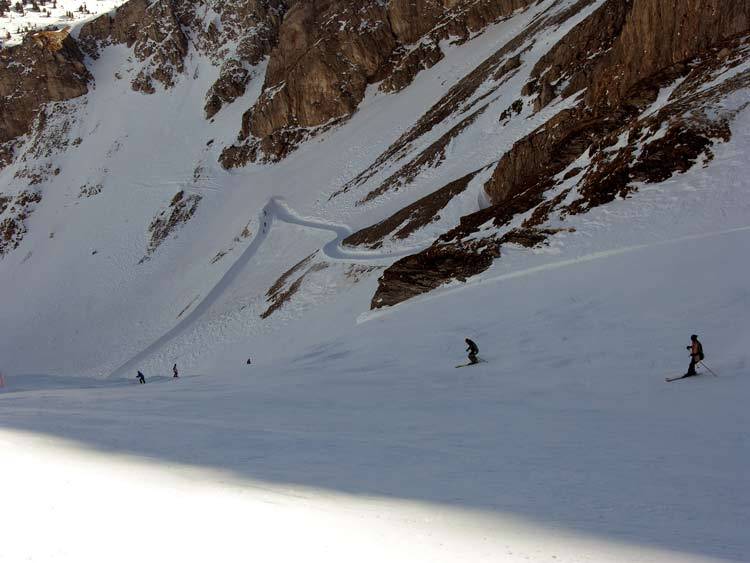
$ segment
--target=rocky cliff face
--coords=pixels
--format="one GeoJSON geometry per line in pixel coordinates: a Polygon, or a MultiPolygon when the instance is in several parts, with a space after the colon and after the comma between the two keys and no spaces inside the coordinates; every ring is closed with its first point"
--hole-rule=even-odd
{"type": "Polygon", "coordinates": [[[567,97],[585,89],[585,99],[574,110],[560,115],[550,127],[519,142],[499,163],[492,181],[488,183],[487,190],[493,201],[500,203],[556,172],[576,158],[595,141],[634,117],[656,98],[659,88],[688,73],[690,63],[719,51],[711,48],[750,29],[750,5],[740,1],[702,3],[699,9],[688,2],[680,2],[667,11],[657,0],[636,0],[632,2],[607,2],[567,36],[536,65],[525,91],[537,96],[534,107],[539,110],[558,96],[567,97]]]}
{"type": "Polygon", "coordinates": [[[94,58],[103,47],[115,44],[124,44],[132,48],[138,61],[146,63],[132,82],[133,89],[149,94],[155,93],[154,81],[169,89],[184,71],[184,61],[190,43],[200,53],[207,55],[217,64],[222,64],[221,76],[207,94],[206,115],[211,118],[225,104],[242,95],[247,82],[247,68],[256,64],[268,54],[277,41],[279,26],[288,7],[294,4],[294,0],[246,0],[197,2],[188,0],[159,0],[153,3],[145,0],[131,0],[112,13],[100,17],[81,28],[79,39],[85,51],[94,58]]]}
{"type": "Polygon", "coordinates": [[[472,0],[396,0],[389,2],[374,0],[356,3],[326,0],[297,3],[285,17],[279,32],[278,46],[272,51],[262,97],[245,115],[240,136],[241,144],[228,150],[222,160],[226,167],[240,166],[255,159],[276,160],[284,157],[299,143],[327,127],[351,115],[363,99],[367,86],[379,82],[383,91],[395,92],[407,86],[420,70],[431,67],[443,57],[439,42],[450,37],[455,41],[466,40],[471,34],[531,3],[527,0],[476,1],[472,0]]]}
{"type": "Polygon", "coordinates": [[[712,84],[718,75],[740,66],[747,57],[750,8],[746,2],[736,1],[700,3],[680,2],[668,8],[656,0],[635,0],[631,2],[608,1],[576,27],[538,62],[521,94],[532,97],[535,112],[558,100],[584,93],[579,103],[553,117],[502,155],[485,189],[493,206],[462,219],[461,224],[419,254],[402,259],[385,272],[373,301],[373,307],[393,304],[453,279],[464,279],[485,270],[508,242],[536,247],[557,231],[543,228],[552,213],[563,219],[566,215],[580,213],[629,194],[638,182],[658,182],[685,171],[701,159],[711,159],[711,145],[729,139],[731,115],[713,109],[724,96],[749,88],[750,74],[746,70],[719,84],[712,84]],[[498,228],[509,225],[513,217],[529,214],[523,225],[500,236],[476,237],[480,229],[490,219],[498,228]],[[644,112],[655,102],[661,89],[677,81],[681,84],[672,94],[667,105],[645,119],[644,112]],[[574,164],[586,154],[581,167],[574,164]]]}
{"type": "Polygon", "coordinates": [[[160,0],[151,4],[148,0],[136,0],[123,5],[113,16],[105,15],[84,26],[79,37],[84,48],[90,56],[97,57],[99,49],[105,46],[123,43],[132,48],[135,56],[139,61],[147,63],[132,81],[132,89],[151,94],[155,92],[154,81],[161,83],[166,89],[172,87],[177,77],[184,72],[184,59],[187,52],[188,39],[179,16],[177,3],[167,0],[160,0]]]}
{"type": "MultiPolygon", "coordinates": [[[[196,139],[225,170],[255,163],[272,166],[294,157],[294,148],[327,130],[345,126],[374,88],[380,96],[403,96],[422,72],[441,63],[452,48],[476,41],[510,20],[499,41],[485,43],[483,54],[430,106],[423,109],[359,169],[348,170],[338,185],[322,187],[331,202],[372,214],[371,226],[351,235],[344,244],[372,249],[408,242],[428,230],[432,233],[421,251],[401,258],[384,271],[371,306],[392,305],[453,280],[465,280],[491,267],[509,245],[540,247],[561,231],[570,232],[565,219],[630,195],[644,183],[659,182],[712,159],[712,146],[732,138],[732,117],[745,106],[746,96],[724,103],[732,94],[750,90],[749,56],[750,4],[740,0],[675,1],[647,0],[281,0],[132,0],[81,27],[75,41],[66,31],[30,34],[21,46],[0,51],[0,167],[15,162],[16,193],[0,194],[4,241],[0,254],[17,247],[26,230],[25,219],[42,200],[41,186],[60,172],[48,154],[81,143],[66,136],[76,112],[54,104],[86,95],[93,81],[89,69],[111,45],[125,52],[129,88],[143,96],[168,96],[178,83],[198,79],[198,63],[213,66],[210,81],[200,82],[205,127],[226,115],[243,117],[230,125],[231,140],[196,139]],[[483,202],[451,221],[447,211],[480,181],[483,202]],[[421,186],[401,209],[378,216],[382,202],[408,193],[417,183],[421,186]],[[25,156],[14,149],[23,135],[29,135],[25,156]],[[441,177],[426,188],[424,178],[441,177]],[[69,113],[51,123],[52,113],[69,113]]],[[[193,220],[200,198],[182,192],[169,208],[153,209],[148,257],[154,261],[172,230],[193,220]]],[[[96,195],[103,189],[97,178],[79,181],[81,195],[96,195]]],[[[311,259],[310,269],[278,307],[318,270],[311,259]]],[[[213,162],[192,166],[196,183],[213,162]]]]}
{"type": "Polygon", "coordinates": [[[56,32],[40,32],[27,35],[21,45],[0,51],[0,145],[30,131],[33,122],[45,104],[75,98],[86,94],[91,77],[83,62],[83,55],[67,31],[56,32]]]}

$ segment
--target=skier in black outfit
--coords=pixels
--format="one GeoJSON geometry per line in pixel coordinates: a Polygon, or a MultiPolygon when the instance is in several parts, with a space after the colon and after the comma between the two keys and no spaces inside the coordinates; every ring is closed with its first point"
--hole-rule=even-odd
{"type": "Polygon", "coordinates": [[[696,364],[704,359],[703,347],[697,335],[693,334],[691,337],[691,344],[686,347],[690,351],[691,361],[687,372],[684,376],[693,376],[697,375],[695,370],[696,364]]]}
{"type": "Polygon", "coordinates": [[[140,384],[145,384],[145,376],[139,371],[138,370],[137,378],[140,384]]]}
{"type": "Polygon", "coordinates": [[[479,349],[475,342],[468,338],[466,338],[465,341],[468,346],[466,350],[469,354],[468,355],[468,359],[470,360],[470,364],[474,364],[478,363],[478,358],[477,356],[479,349]]]}
{"type": "Polygon", "coordinates": [[[178,378],[178,370],[176,362],[173,366],[173,378],[178,378]]]}

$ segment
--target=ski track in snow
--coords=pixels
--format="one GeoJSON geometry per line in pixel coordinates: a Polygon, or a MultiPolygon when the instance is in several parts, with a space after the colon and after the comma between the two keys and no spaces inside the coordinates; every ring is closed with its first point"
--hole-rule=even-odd
{"type": "Polygon", "coordinates": [[[201,301],[179,322],[171,329],[147,347],[112,372],[109,377],[122,377],[136,366],[169,342],[182,334],[207,312],[227,290],[245,267],[259,251],[276,221],[280,222],[333,233],[335,237],[321,248],[324,256],[330,261],[361,263],[366,262],[390,260],[420,251],[423,247],[407,247],[397,252],[358,250],[352,250],[342,246],[342,241],[353,232],[348,225],[301,216],[289,206],[283,198],[273,197],[263,208],[258,216],[261,228],[245,250],[201,301]]]}
{"type": "MultiPolygon", "coordinates": [[[[361,263],[396,259],[419,251],[424,247],[407,247],[397,251],[352,250],[343,246],[342,241],[353,233],[348,225],[320,219],[302,216],[290,207],[283,197],[272,197],[257,216],[262,227],[245,250],[200,303],[186,316],[171,329],[147,347],[112,372],[110,377],[122,377],[169,342],[183,334],[210,309],[232,284],[244,268],[259,251],[276,221],[312,229],[330,232],[336,236],[324,245],[321,250],[326,259],[330,261],[361,263]]],[[[715,232],[695,234],[664,241],[612,249],[516,271],[484,278],[456,287],[449,287],[409,301],[406,303],[422,303],[429,300],[442,298],[446,294],[464,290],[476,284],[497,283],[514,278],[632,252],[656,246],[676,244],[750,230],[750,225],[715,232]]],[[[357,320],[358,324],[381,316],[395,309],[391,307],[380,310],[365,312],[357,320]]]]}
{"type": "Polygon", "coordinates": [[[119,546],[111,561],[156,560],[172,561],[309,560],[410,563],[527,561],[672,563],[747,560],[746,435],[746,315],[748,300],[745,263],[724,258],[742,255],[750,227],[736,227],[723,236],[707,233],[646,244],[593,253],[570,268],[550,267],[530,276],[509,278],[501,293],[493,284],[470,284],[472,290],[432,301],[428,306],[402,308],[377,321],[354,326],[331,308],[311,326],[289,326],[282,340],[275,334],[262,334],[252,343],[261,356],[251,369],[237,362],[238,355],[213,352],[223,364],[193,371],[217,377],[149,378],[149,385],[101,385],[99,389],[39,389],[29,380],[28,392],[0,398],[0,448],[6,482],[35,484],[8,488],[6,503],[13,508],[0,560],[93,561],[114,544],[119,546]],[[686,356],[679,340],[697,320],[718,377],[700,378],[672,387],[662,381],[686,356]],[[458,373],[454,368],[464,334],[476,338],[489,362],[458,373]],[[86,542],[80,542],[80,518],[102,511],[102,499],[116,508],[88,524],[86,542]],[[137,542],[117,544],[128,524],[146,521],[137,542]],[[181,533],[181,541],[164,540],[164,523],[181,533]],[[216,518],[195,519],[195,505],[216,518]],[[701,264],[684,248],[690,240],[701,264]],[[41,544],[36,538],[40,529],[50,532],[41,544]]]}
{"type": "Polygon", "coordinates": [[[546,271],[577,265],[593,261],[656,247],[672,245],[727,235],[740,232],[750,231],[750,225],[713,232],[689,235],[673,239],[643,244],[628,246],[601,251],[573,258],[544,264],[510,272],[481,278],[470,283],[437,289],[402,303],[389,307],[364,313],[358,317],[357,322],[362,323],[388,314],[397,308],[410,304],[421,304],[427,301],[442,298],[449,294],[470,289],[478,285],[493,284],[546,271]]]}

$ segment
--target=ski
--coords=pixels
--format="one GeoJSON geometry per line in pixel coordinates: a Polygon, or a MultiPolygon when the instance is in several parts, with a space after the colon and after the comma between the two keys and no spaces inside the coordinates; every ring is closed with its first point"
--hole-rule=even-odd
{"type": "Polygon", "coordinates": [[[486,361],[487,360],[479,360],[479,361],[473,364],[470,362],[467,364],[459,364],[455,367],[460,368],[464,368],[468,366],[475,366],[480,364],[486,361]]]}
{"type": "Polygon", "coordinates": [[[671,378],[666,378],[665,381],[668,382],[673,382],[679,380],[697,376],[701,374],[695,374],[697,375],[693,375],[689,376],[685,375],[677,377],[671,378]]]}

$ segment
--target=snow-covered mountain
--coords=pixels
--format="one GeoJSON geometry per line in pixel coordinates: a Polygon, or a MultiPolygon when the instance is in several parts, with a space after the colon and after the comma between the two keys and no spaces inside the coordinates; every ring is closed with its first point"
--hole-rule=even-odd
{"type": "MultiPolygon", "coordinates": [[[[14,480],[28,471],[23,446],[45,461],[69,456],[82,466],[54,478],[84,488],[88,463],[136,472],[148,483],[200,482],[221,496],[213,510],[247,511],[266,532],[257,556],[290,561],[312,552],[362,560],[631,560],[746,559],[750,550],[742,525],[749,513],[744,396],[750,302],[746,254],[750,225],[747,158],[750,120],[750,5],[743,1],[581,0],[205,0],[131,0],[110,12],[57,31],[31,32],[0,51],[0,371],[5,374],[0,436],[14,480]],[[685,370],[685,339],[698,331],[719,374],[666,386],[663,378],[685,370]],[[264,503],[281,503],[277,516],[304,527],[323,512],[332,520],[274,558],[280,527],[265,521],[264,503]],[[331,548],[324,527],[337,525],[356,513],[351,538],[331,548]],[[476,339],[486,363],[459,371],[466,336],[476,339]],[[227,498],[248,484],[268,490],[236,504],[227,498]],[[128,458],[91,457],[94,450],[117,451],[128,458]],[[183,372],[179,383],[165,380],[175,362],[183,372]],[[139,369],[153,385],[130,387],[139,369]]],[[[123,487],[123,504],[149,498],[153,487],[113,477],[96,482],[104,489],[123,487]]],[[[189,527],[168,493],[155,513],[189,527]]],[[[222,533],[220,524],[197,550],[185,546],[183,559],[209,553],[222,533]]],[[[60,535],[64,561],[94,556],[60,535]]],[[[18,543],[10,557],[56,554],[18,543]]],[[[235,541],[222,560],[239,560],[235,541]]],[[[106,521],[95,536],[111,538],[106,521]]],[[[135,546],[122,559],[140,556],[135,546]]]]}
{"type": "MultiPolygon", "coordinates": [[[[0,69],[3,139],[1,277],[11,299],[3,302],[3,317],[14,329],[1,344],[6,370],[106,375],[132,359],[149,369],[183,357],[195,361],[218,343],[277,329],[304,310],[340,299],[360,281],[372,285],[371,306],[391,305],[439,287],[510,267],[514,254],[563,257],[745,224],[747,212],[740,186],[726,184],[727,199],[670,191],[681,207],[699,206],[698,220],[679,219],[674,205],[650,206],[652,217],[642,211],[652,187],[683,184],[680,175],[697,166],[720,171],[714,157],[719,144],[735,145],[736,121],[748,103],[747,3],[665,7],[656,1],[412,2],[132,2],[73,31],[31,33],[20,46],[3,49],[0,69]],[[592,219],[592,213],[624,197],[645,228],[592,219]]],[[[369,303],[359,302],[353,310],[366,312],[369,303]]]]}
{"type": "Polygon", "coordinates": [[[72,0],[13,0],[1,0],[0,5],[0,45],[9,46],[20,44],[27,33],[41,31],[58,30],[93,19],[99,15],[109,12],[121,4],[123,0],[93,0],[89,2],[84,2],[72,0]]]}

